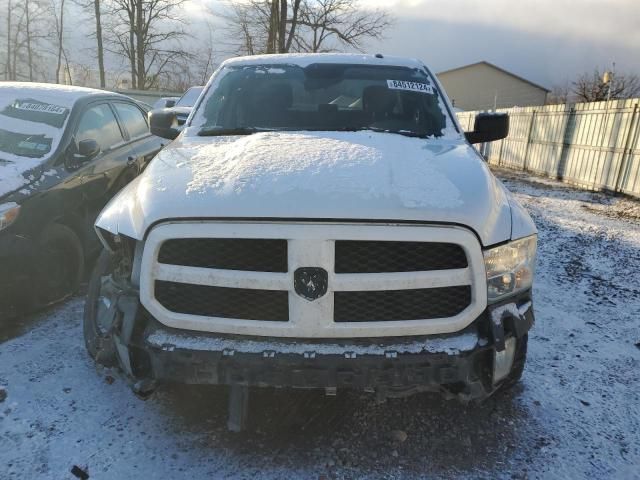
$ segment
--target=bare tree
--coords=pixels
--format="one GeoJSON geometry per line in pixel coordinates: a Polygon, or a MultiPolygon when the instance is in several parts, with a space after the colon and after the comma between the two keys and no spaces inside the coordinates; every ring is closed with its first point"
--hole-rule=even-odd
{"type": "Polygon", "coordinates": [[[10,79],[15,81],[19,79],[18,60],[22,63],[23,59],[20,56],[24,42],[19,34],[23,30],[25,14],[25,9],[23,8],[18,9],[16,5],[13,12],[19,12],[19,16],[16,18],[15,27],[12,33],[10,30],[10,35],[8,43],[9,47],[8,54],[11,68],[10,73],[10,79]]]}
{"type": "Polygon", "coordinates": [[[99,71],[100,85],[101,88],[104,88],[106,84],[105,77],[104,57],[103,36],[102,30],[101,9],[101,4],[100,0],[94,0],[94,6],[95,30],[97,45],[97,55],[99,71]]]}
{"type": "Polygon", "coordinates": [[[31,31],[30,0],[25,0],[25,6],[24,4],[25,14],[26,43],[27,48],[28,62],[29,77],[29,81],[33,81],[33,56],[31,31]]]}
{"type": "Polygon", "coordinates": [[[357,0],[305,0],[302,5],[300,17],[298,21],[302,31],[295,38],[300,50],[314,52],[333,51],[341,47],[352,47],[358,50],[362,50],[364,41],[371,39],[380,39],[387,28],[391,26],[392,20],[389,14],[383,10],[363,10],[357,0]]]}
{"type": "Polygon", "coordinates": [[[23,6],[24,10],[25,28],[23,36],[25,42],[27,53],[27,62],[28,80],[32,82],[35,78],[36,69],[43,73],[42,55],[39,52],[45,51],[42,41],[49,41],[51,38],[51,33],[47,27],[51,20],[50,11],[49,7],[41,0],[24,0],[23,6]],[[36,68],[38,64],[41,68],[36,68]]]}
{"type": "Polygon", "coordinates": [[[55,21],[56,32],[55,40],[57,43],[57,50],[56,57],[57,61],[56,66],[55,78],[56,83],[60,83],[60,72],[62,65],[63,55],[65,59],[66,70],[68,71],[68,61],[66,58],[66,53],[64,50],[64,16],[65,0],[60,0],[60,6],[56,5],[55,0],[51,0],[51,4],[52,14],[55,21]]]}
{"type": "Polygon", "coordinates": [[[298,23],[301,0],[254,0],[244,1],[232,0],[227,5],[227,12],[216,14],[224,19],[227,24],[228,35],[235,48],[231,48],[234,53],[249,55],[271,53],[285,53],[289,51],[292,45],[298,23]]]}
{"type": "Polygon", "coordinates": [[[568,83],[562,84],[554,85],[549,93],[548,92],[546,103],[550,105],[555,104],[565,104],[569,101],[571,92],[570,88],[568,83]]]}
{"type": "Polygon", "coordinates": [[[103,28],[103,22],[104,6],[102,0],[71,0],[84,11],[86,15],[92,18],[95,25],[91,36],[96,38],[96,55],[98,66],[98,73],[100,88],[105,88],[106,84],[105,65],[104,60],[105,56],[103,28]]]}
{"type": "Polygon", "coordinates": [[[231,53],[242,55],[254,55],[261,52],[257,51],[255,46],[264,43],[257,37],[262,33],[258,23],[259,16],[256,16],[256,12],[251,4],[233,2],[228,7],[230,12],[226,13],[218,14],[226,23],[226,32],[225,39],[230,39],[230,43],[223,41],[220,43],[224,46],[231,47],[231,53]]]}
{"type": "Polygon", "coordinates": [[[11,21],[13,13],[12,4],[12,0],[7,0],[7,11],[6,9],[7,27],[6,35],[7,41],[6,49],[5,70],[5,80],[13,80],[11,58],[12,49],[11,48],[11,28],[12,26],[11,21]]]}
{"type": "Polygon", "coordinates": [[[50,10],[43,0],[9,0],[7,4],[7,19],[5,73],[5,79],[10,80],[24,80],[35,81],[36,77],[45,78],[48,64],[44,59],[45,47],[43,40],[50,40],[49,30],[47,26],[50,20],[50,10]]]}
{"type": "Polygon", "coordinates": [[[186,0],[110,0],[110,12],[113,17],[110,27],[111,33],[110,43],[112,51],[128,60],[131,70],[131,82],[132,88],[145,89],[156,88],[162,73],[170,64],[181,58],[189,57],[189,53],[181,47],[180,40],[188,36],[183,28],[182,21],[179,10],[186,0]]]}
{"type": "Polygon", "coordinates": [[[214,63],[215,53],[214,49],[213,28],[211,23],[208,19],[206,22],[208,37],[205,43],[205,47],[202,51],[195,54],[195,57],[201,59],[206,59],[205,63],[197,62],[201,66],[197,74],[200,80],[196,82],[203,86],[208,80],[214,69],[214,63]]]}
{"type": "Polygon", "coordinates": [[[635,74],[616,73],[611,75],[608,82],[604,82],[604,76],[597,67],[591,74],[585,73],[578,77],[572,84],[572,91],[575,95],[578,102],[588,102],[603,101],[609,99],[625,99],[640,96],[640,77],[635,74]]]}
{"type": "Polygon", "coordinates": [[[365,40],[382,38],[384,32],[392,23],[392,18],[385,10],[364,8],[358,0],[230,0],[226,13],[218,14],[228,22],[229,38],[236,42],[236,52],[250,55],[263,53],[312,52],[330,51],[346,48],[362,49],[365,40]]]}

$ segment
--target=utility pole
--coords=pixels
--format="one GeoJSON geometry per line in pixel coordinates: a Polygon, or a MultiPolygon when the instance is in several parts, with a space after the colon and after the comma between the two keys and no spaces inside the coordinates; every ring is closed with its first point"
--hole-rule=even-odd
{"type": "Polygon", "coordinates": [[[607,71],[604,73],[603,80],[604,83],[607,84],[608,89],[607,92],[607,102],[610,100],[611,96],[611,92],[615,76],[615,62],[613,62],[612,65],[612,69],[611,71],[607,71]]]}

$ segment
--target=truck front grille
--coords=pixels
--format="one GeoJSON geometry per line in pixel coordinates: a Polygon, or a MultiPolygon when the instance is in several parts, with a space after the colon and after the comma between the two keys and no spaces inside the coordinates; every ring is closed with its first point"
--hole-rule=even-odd
{"type": "Polygon", "coordinates": [[[155,281],[155,296],[162,306],[168,310],[177,313],[213,317],[285,322],[289,321],[288,300],[288,292],[250,289],[231,288],[199,285],[162,281],[155,281]]]}
{"type": "Polygon", "coordinates": [[[380,241],[336,241],[335,248],[335,273],[375,273],[425,271],[463,268],[467,267],[467,260],[464,250],[458,245],[449,243],[429,242],[380,241]]]}
{"type": "Polygon", "coordinates": [[[455,316],[468,307],[471,301],[471,286],[455,286],[442,288],[381,291],[362,291],[334,292],[334,322],[369,322],[415,320],[430,318],[442,318],[455,316]]]}
{"type": "Polygon", "coordinates": [[[469,325],[486,307],[486,283],[482,251],[475,235],[464,228],[447,226],[319,223],[212,222],[177,222],[157,225],[149,233],[145,241],[140,268],[140,296],[142,304],[158,320],[169,327],[208,332],[295,338],[362,338],[435,334],[455,332],[469,325]],[[316,297],[308,292],[320,292],[316,297]]]}
{"type": "Polygon", "coordinates": [[[201,238],[188,238],[186,239],[172,239],[163,243],[158,256],[158,262],[166,264],[232,270],[270,272],[287,272],[287,240],[259,239],[201,238]]]}

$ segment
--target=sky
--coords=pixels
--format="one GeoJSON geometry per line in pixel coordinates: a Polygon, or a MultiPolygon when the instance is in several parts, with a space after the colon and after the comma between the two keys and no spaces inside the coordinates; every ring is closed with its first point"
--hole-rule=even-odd
{"type": "Polygon", "coordinates": [[[420,58],[436,72],[483,60],[489,61],[548,87],[563,84],[598,66],[602,72],[616,62],[616,71],[640,73],[640,0],[380,0],[366,0],[361,3],[371,8],[387,8],[396,16],[396,24],[388,32],[384,41],[371,43],[370,48],[377,51],[420,58]]]}
{"type": "MultiPolygon", "coordinates": [[[[555,86],[564,86],[581,74],[599,67],[600,71],[609,70],[615,61],[617,72],[640,74],[640,0],[359,0],[363,8],[385,8],[393,15],[396,23],[387,31],[384,40],[367,42],[365,52],[414,57],[422,60],[435,72],[485,60],[551,89],[555,86]]],[[[182,10],[187,18],[189,32],[194,36],[193,42],[208,40],[208,31],[204,21],[210,11],[222,14],[226,0],[189,0],[182,10]]],[[[70,34],[74,59],[94,63],[93,46],[80,49],[76,46],[86,44],[86,32],[81,28],[74,34],[70,34]]],[[[228,44],[227,33],[220,26],[221,18],[213,20],[214,39],[222,55],[215,60],[221,61],[224,57],[222,44],[228,44]]],[[[114,69],[119,61],[108,58],[109,67],[114,69]]]]}
{"type": "MultiPolygon", "coordinates": [[[[618,72],[640,72],[640,0],[359,0],[364,8],[386,8],[395,18],[395,24],[387,32],[384,40],[368,42],[366,49],[368,53],[381,53],[419,58],[437,72],[479,61],[486,60],[549,88],[566,84],[581,74],[599,67],[601,71],[611,69],[614,61],[618,72]]],[[[200,5],[205,4],[215,11],[223,8],[223,0],[191,0],[191,5],[187,10],[194,19],[201,16],[200,5]]]]}

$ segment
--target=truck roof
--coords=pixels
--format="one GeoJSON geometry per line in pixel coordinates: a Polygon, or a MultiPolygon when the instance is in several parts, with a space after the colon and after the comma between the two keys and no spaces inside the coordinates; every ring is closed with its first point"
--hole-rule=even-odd
{"type": "Polygon", "coordinates": [[[420,60],[410,58],[367,54],[325,53],[303,54],[298,53],[296,54],[274,54],[237,57],[226,60],[222,66],[229,66],[281,64],[291,64],[303,67],[316,63],[349,64],[398,66],[412,68],[423,68],[424,64],[420,60]]]}

